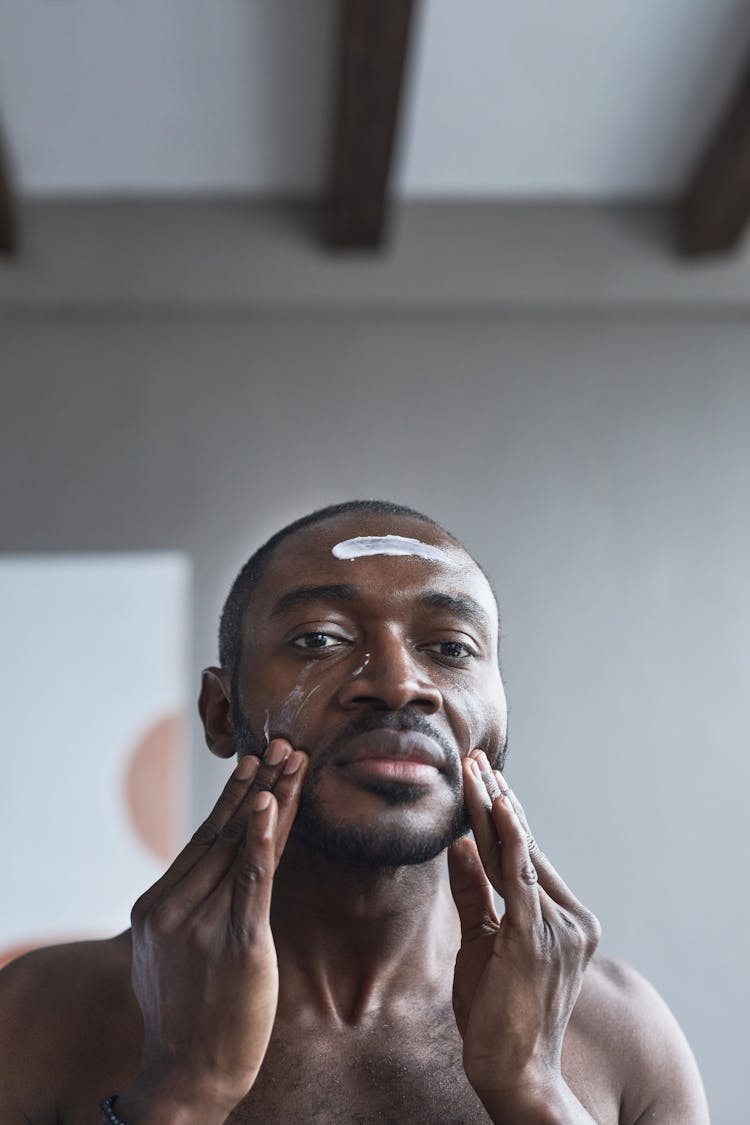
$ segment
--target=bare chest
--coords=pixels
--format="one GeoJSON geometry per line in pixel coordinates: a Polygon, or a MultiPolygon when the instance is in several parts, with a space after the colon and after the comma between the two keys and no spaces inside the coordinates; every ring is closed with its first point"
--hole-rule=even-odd
{"type": "Polygon", "coordinates": [[[272,1121],[277,1125],[297,1125],[301,1122],[331,1125],[361,1125],[418,1122],[423,1125],[483,1125],[490,1119],[466,1079],[461,1060],[461,1043],[454,1026],[433,1023],[430,1027],[384,1028],[365,1037],[347,1032],[290,1042],[274,1036],[265,1062],[251,1093],[234,1112],[226,1125],[246,1125],[259,1121],[272,1121]]]}

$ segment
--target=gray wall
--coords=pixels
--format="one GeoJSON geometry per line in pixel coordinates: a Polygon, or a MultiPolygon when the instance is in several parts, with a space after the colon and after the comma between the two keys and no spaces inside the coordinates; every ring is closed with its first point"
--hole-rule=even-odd
{"type": "MultiPolygon", "coordinates": [[[[740,1125],[747,1117],[743,1059],[748,1055],[748,899],[744,892],[745,806],[750,784],[746,680],[750,629],[748,496],[750,492],[750,327],[745,317],[701,312],[537,314],[330,309],[315,315],[278,306],[273,310],[172,309],[10,313],[1,320],[0,550],[181,548],[191,555],[195,576],[194,672],[215,658],[215,623],[227,584],[249,551],[285,521],[317,505],[353,496],[387,496],[424,508],[464,539],[493,577],[503,609],[504,669],[511,706],[510,775],[544,847],[580,896],[603,919],[603,950],[632,962],[656,983],[686,1029],[704,1074],[717,1124],[740,1125]]],[[[204,750],[195,729],[193,820],[205,812],[227,770],[204,750]]]]}

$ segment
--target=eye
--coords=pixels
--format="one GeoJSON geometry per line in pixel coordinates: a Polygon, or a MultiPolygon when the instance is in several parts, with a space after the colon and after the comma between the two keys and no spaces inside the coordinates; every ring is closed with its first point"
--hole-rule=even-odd
{"type": "Polygon", "coordinates": [[[476,651],[466,643],[454,640],[442,641],[422,646],[425,649],[451,661],[462,661],[477,656],[476,651]]]}
{"type": "Polygon", "coordinates": [[[307,651],[321,651],[330,650],[346,643],[345,639],[337,635],[318,631],[311,631],[299,635],[291,640],[291,644],[295,647],[307,651]]]}

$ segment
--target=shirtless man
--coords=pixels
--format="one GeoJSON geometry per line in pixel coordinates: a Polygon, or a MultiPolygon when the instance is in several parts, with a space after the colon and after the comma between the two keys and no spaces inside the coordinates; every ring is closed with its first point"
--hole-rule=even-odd
{"type": "Polygon", "coordinates": [[[594,956],[600,928],[539,850],[501,773],[506,741],[506,704],[497,660],[498,626],[495,598],[482,571],[455,539],[422,515],[384,503],[360,502],[319,512],[280,533],[242,570],[225,605],[220,634],[221,666],[205,671],[199,705],[209,748],[239,762],[210,816],[165,874],[133,907],[132,929],[111,940],[37,950],[0,973],[0,1120],[3,1125],[82,1125],[99,1120],[141,1125],[352,1123],[623,1125],[706,1125],[709,1116],[694,1059],[672,1015],[650,986],[630,969],[594,956]],[[505,900],[498,915],[492,888],[505,900]]]}

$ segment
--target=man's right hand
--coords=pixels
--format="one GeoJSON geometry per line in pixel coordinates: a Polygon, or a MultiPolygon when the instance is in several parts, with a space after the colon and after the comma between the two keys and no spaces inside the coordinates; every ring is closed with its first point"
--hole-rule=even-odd
{"type": "Polygon", "coordinates": [[[139,1070],[131,1085],[119,1097],[115,1110],[128,1124],[222,1122],[252,1086],[264,1058],[274,1022],[278,995],[278,968],[269,919],[273,876],[297,810],[307,757],[283,739],[272,740],[262,762],[249,755],[242,758],[209,816],[161,879],[136,902],[132,914],[133,950],[133,987],[144,1017],[144,1044],[139,1070]]]}

